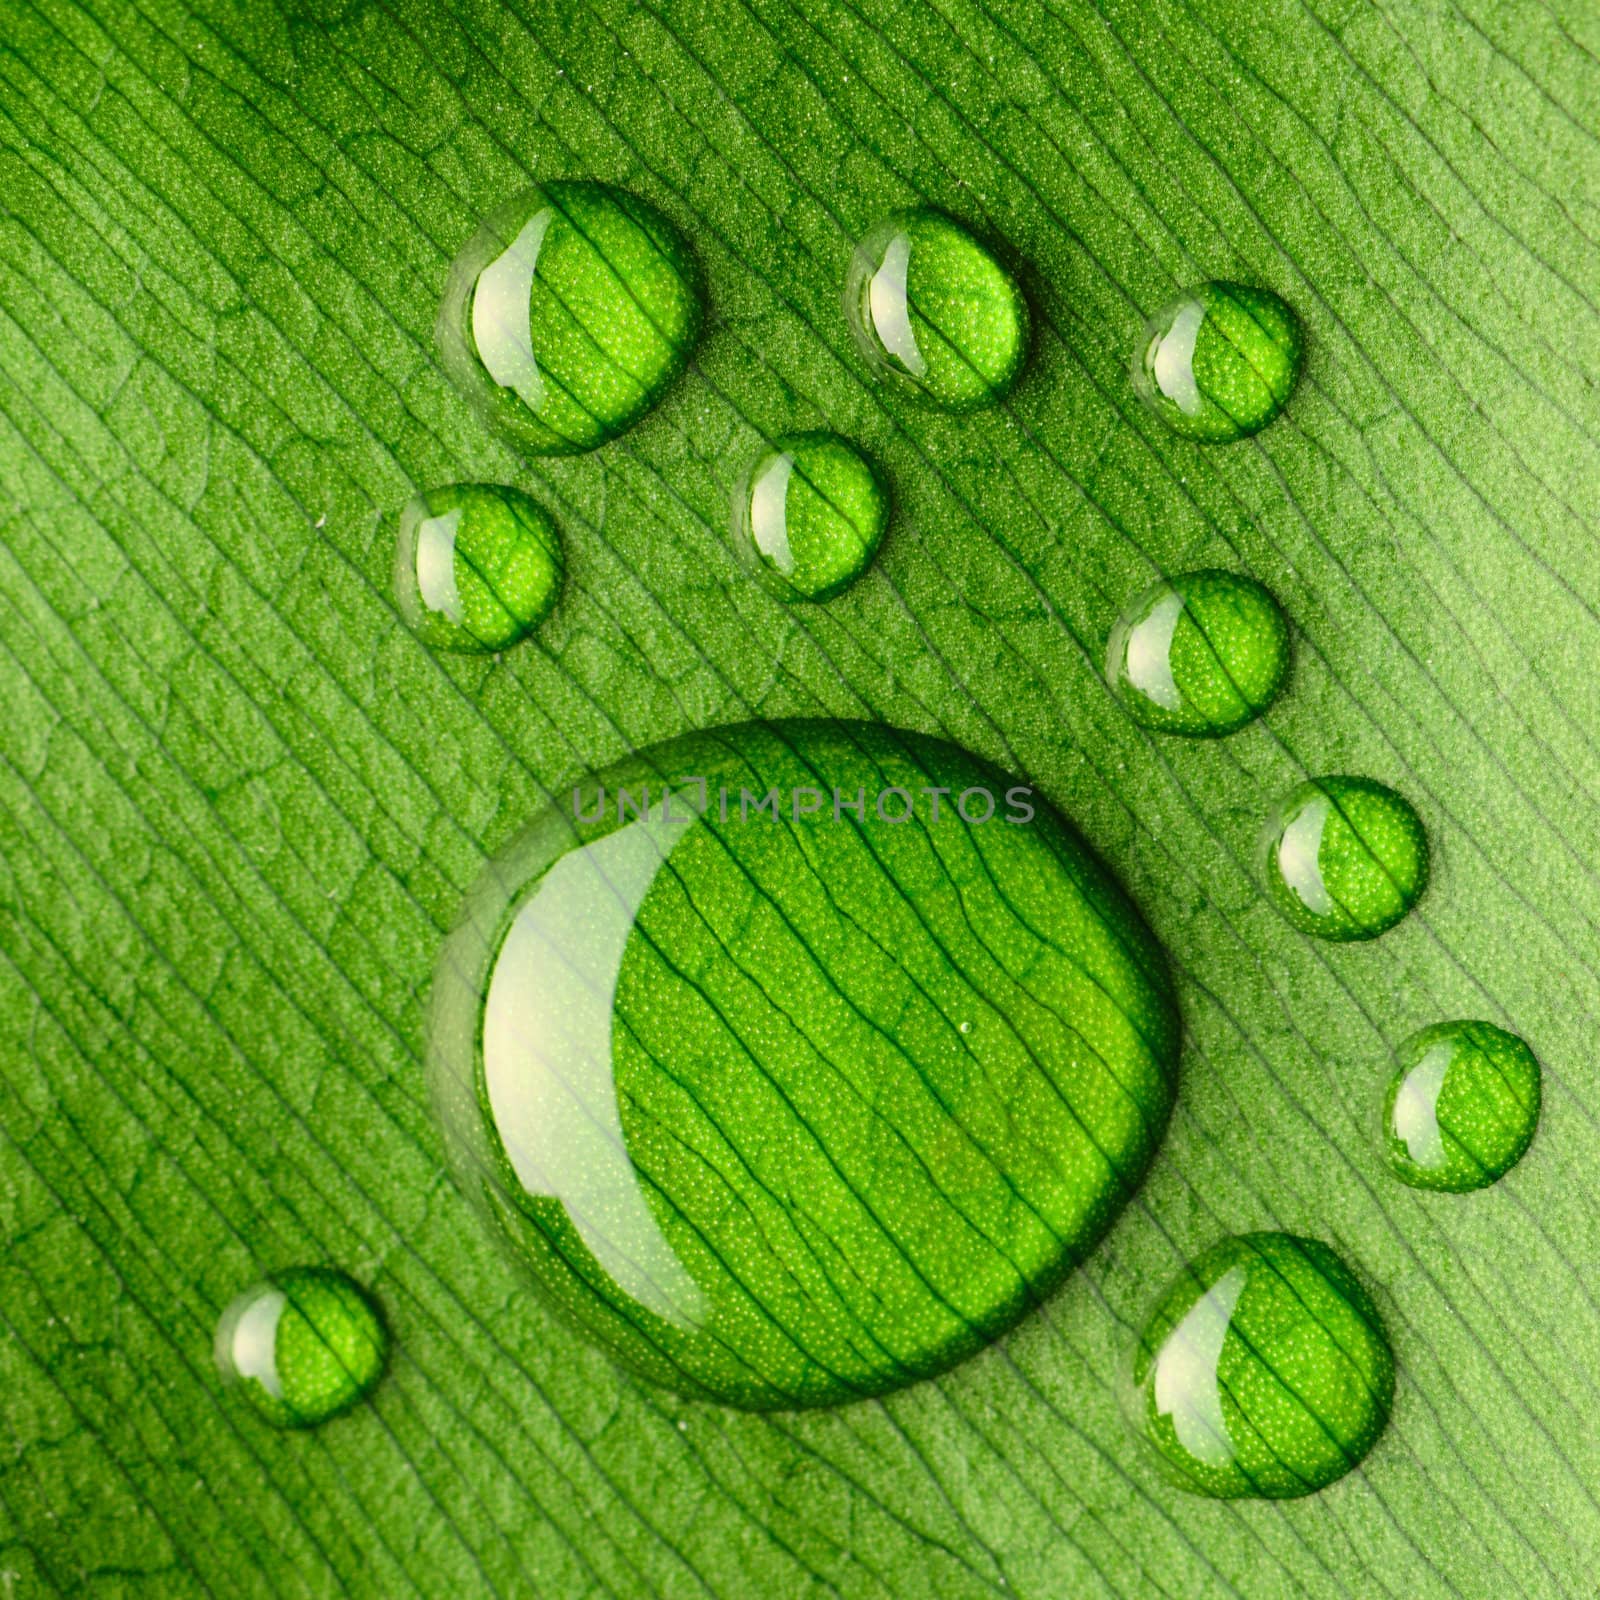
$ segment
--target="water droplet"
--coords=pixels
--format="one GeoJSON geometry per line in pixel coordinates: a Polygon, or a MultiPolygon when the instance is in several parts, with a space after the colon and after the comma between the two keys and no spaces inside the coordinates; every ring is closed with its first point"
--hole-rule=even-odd
{"type": "Polygon", "coordinates": [[[1133,372],[1135,387],[1143,399],[1175,432],[1201,441],[1226,442],[1257,433],[1279,414],[1296,384],[1303,360],[1303,341],[1297,317],[1283,300],[1271,291],[1215,280],[1198,287],[1164,308],[1147,326],[1133,372]]]}
{"type": "Polygon", "coordinates": [[[653,206],[616,188],[587,181],[561,181],[524,193],[489,216],[453,262],[435,332],[445,369],[490,425],[531,454],[566,454],[592,449],[620,434],[654,405],[685,366],[703,319],[697,268],[683,237],[653,206]]]}
{"type": "Polygon", "coordinates": [[[870,564],[887,528],[890,504],[887,489],[871,463],[850,442],[829,433],[806,433],[779,439],[758,458],[735,491],[734,541],[769,589],[785,600],[824,600],[839,593],[857,579],[870,564]]]}
{"type": "Polygon", "coordinates": [[[223,1377],[239,1386],[254,1408],[272,1422],[285,1427],[310,1427],[344,1411],[370,1392],[379,1379],[388,1353],[388,1333],[371,1298],[344,1273],[322,1267],[301,1267],[279,1272],[241,1294],[224,1311],[215,1337],[215,1358],[223,1377]]]}
{"type": "Polygon", "coordinates": [[[481,484],[449,484],[414,497],[401,512],[394,583],[402,616],[426,643],[445,650],[496,652],[519,641],[546,617],[558,599],[564,568],[560,538],[552,519],[536,502],[513,488],[481,484]]]}
{"type": "Polygon", "coordinates": [[[1373,939],[1403,918],[1423,893],[1429,877],[1429,848],[1423,824],[1410,804],[1396,792],[1369,778],[1333,775],[1300,784],[1283,802],[1270,829],[1266,878],[1270,896],[1292,923],[1306,932],[1338,942],[1373,939]]]}
{"type": "Polygon", "coordinates": [[[1424,1028],[1401,1045],[1384,1106],[1386,1159],[1395,1176],[1416,1187],[1460,1193],[1482,1188],[1504,1175],[1526,1153],[1538,1122],[1541,1100],[1541,1069],[1524,1040],[1487,1022],[1453,1021],[1424,1028]]]}
{"type": "Polygon", "coordinates": [[[846,279],[844,310],[860,347],[875,371],[909,385],[946,410],[965,412],[999,400],[1014,386],[1027,357],[1030,315],[1016,280],[985,247],[948,217],[930,210],[916,210],[889,217],[872,228],[856,247],[846,279]]]}
{"type": "Polygon", "coordinates": [[[1169,1474],[1190,1491],[1216,1497],[1292,1497],[1317,1491],[1345,1474],[1367,1454],[1386,1426],[1395,1385],[1392,1353],[1379,1314],[1368,1294],[1336,1254],[1322,1243],[1277,1232],[1227,1238],[1202,1254],[1164,1294],[1140,1338],[1134,1360],[1135,1422],[1169,1474]]]}
{"type": "Polygon", "coordinates": [[[1163,581],[1140,594],[1125,610],[1110,633],[1105,674],[1115,694],[1136,721],[1150,728],[1189,736],[1212,737],[1231,733],[1261,714],[1276,699],[1286,679],[1290,658],[1288,626],[1272,594],[1252,578],[1220,570],[1201,570],[1163,581]]]}
{"type": "Polygon", "coordinates": [[[1142,1178],[1170,1112],[1180,1032],[1164,957],[1138,914],[1076,833],[1030,789],[947,743],[862,723],[790,722],[715,729],[643,751],[561,799],[488,867],[437,965],[429,1029],[430,1080],[463,1186],[484,1208],[493,1232],[576,1321],[629,1366],[670,1387],[748,1407],[819,1405],[887,1391],[951,1366],[1015,1323],[1092,1248],[1142,1178]],[[959,1023],[980,1009],[994,1024],[963,1036],[959,1023]]]}

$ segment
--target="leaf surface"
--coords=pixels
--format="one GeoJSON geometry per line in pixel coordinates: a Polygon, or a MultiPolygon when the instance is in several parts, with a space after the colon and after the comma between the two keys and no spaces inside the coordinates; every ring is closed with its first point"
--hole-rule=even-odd
{"type": "Polygon", "coordinates": [[[1094,8],[1077,0],[374,0],[365,4],[8,0],[0,30],[0,1218],[0,1593],[820,1597],[1550,1596],[1591,1592],[1600,1552],[1600,1247],[1590,1194],[1600,1112],[1591,997],[1600,967],[1600,573],[1592,540],[1600,488],[1600,25],[1570,0],[1159,0],[1094,8]],[[1188,1033],[1180,1108],[1148,1185],[1089,1264],[1014,1334],[944,1379],[836,1412],[762,1418],[684,1402],[627,1378],[550,1316],[490,1248],[445,1174],[419,1071],[423,1003],[436,948],[481,861],[574,773],[679,732],[758,716],[862,716],[952,739],[1041,786],[1127,882],[1175,960],[1188,1033]],[[1134,1451],[1117,1400],[1137,1322],[1180,1264],[1225,1233],[1277,1228],[1326,1240],[1357,1267],[1383,1307],[1401,1372],[1393,1425],[1361,1470],[1303,1503],[1212,1505],[1167,1487],[1134,1451]],[[485,213],[532,179],[591,176],[643,195],[685,230],[706,271],[711,321],[691,371],[647,421],[593,456],[529,464],[496,445],[443,378],[430,334],[449,259],[485,213]],[[869,381],[839,310],[852,241],[886,211],[938,205],[1022,262],[1038,335],[1030,370],[1004,408],[949,420],[869,381]],[[1141,733],[1100,681],[1103,640],[1125,600],[1164,573],[1213,565],[1253,573],[1282,599],[1297,631],[1293,683],[1265,724],[1206,746],[1141,733]],[[493,661],[435,656],[401,626],[388,589],[395,516],[411,493],[453,478],[513,482],[551,509],[568,545],[568,589],[536,640],[493,661]],[[1332,771],[1374,776],[1414,802],[1435,841],[1435,883],[1415,916],[1372,946],[1315,946],[1268,907],[1251,859],[1270,806],[1303,777],[1332,771]],[[1468,1199],[1409,1192],[1385,1175],[1377,1129],[1392,1048],[1416,1027],[1477,1016],[1527,1037],[1546,1067],[1545,1121],[1508,1180],[1468,1199]],[[336,1264],[376,1290],[396,1332],[395,1366],[369,1406],[306,1436],[276,1434],[217,1386],[209,1343],[221,1307],[266,1269],[336,1264]],[[784,609],[741,572],[727,536],[729,492],[764,437],[825,426],[861,443],[887,471],[898,513],[871,577],[827,606],[784,609]],[[1135,401],[1126,371],[1145,317],[1212,277],[1275,289],[1305,322],[1308,366],[1286,414],[1255,440],[1209,450],[1173,437],[1135,401]]]}

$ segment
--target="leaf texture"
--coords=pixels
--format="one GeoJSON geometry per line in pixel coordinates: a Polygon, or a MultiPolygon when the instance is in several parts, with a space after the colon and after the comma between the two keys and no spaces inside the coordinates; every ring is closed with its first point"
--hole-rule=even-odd
{"type": "Polygon", "coordinates": [[[1591,1176],[1600,1123],[1593,995],[1600,966],[1600,568],[1593,551],[1600,478],[1600,22],[1574,0],[804,0],[198,0],[5,0],[0,10],[0,919],[0,1594],[857,1597],[1559,1596],[1591,1593],[1600,1551],[1600,1317],[1591,1176]],[[958,1371],[879,1402],[767,1419],[686,1402],[626,1377],[549,1314],[490,1247],[445,1174],[418,1067],[432,958],[478,865],[574,773],[692,728],[789,715],[863,717],[955,740],[1049,794],[1128,884],[1173,958],[1188,1032],[1179,1109],[1151,1178],[1102,1248],[1037,1315],[958,1371]],[[1359,1471],[1304,1503],[1212,1505],[1175,1492],[1136,1454],[1117,1402],[1139,1320],[1181,1264],[1225,1234],[1268,1228],[1324,1239],[1361,1272],[1388,1322],[1400,1373],[1393,1424],[1359,1471]],[[533,180],[614,182],[653,203],[691,239],[708,282],[709,324],[692,369],[650,418],[593,456],[529,464],[487,436],[441,373],[430,336],[449,261],[485,213],[533,180]],[[1032,364],[1004,407],[954,421],[870,381],[838,305],[853,241],[888,210],[940,206],[1019,261],[1037,325],[1032,364]],[[1293,682],[1265,723],[1205,747],[1142,732],[1109,697],[1099,659],[1116,613],[1160,575],[1197,566],[1251,572],[1282,599],[1296,629],[1293,682]],[[515,483],[552,511],[568,546],[565,596],[535,640],[494,660],[433,655],[401,626],[388,588],[395,518],[410,494],[455,478],[515,483]],[[1307,775],[1366,773],[1409,797],[1435,843],[1435,882],[1413,918],[1370,947],[1318,946],[1289,929],[1261,894],[1252,852],[1270,806],[1307,775]],[[1546,1068],[1545,1122],[1508,1180],[1466,1200],[1409,1192],[1385,1175],[1377,1129],[1392,1049],[1418,1026],[1477,1016],[1527,1037],[1546,1068]],[[394,1367],[369,1406],[308,1435],[279,1435],[218,1388],[209,1343],[222,1306],[265,1270],[335,1264],[374,1288],[395,1330],[394,1367]],[[897,515],[871,578],[824,607],[783,608],[741,571],[727,535],[729,493],[765,437],[822,427],[858,441],[886,471],[897,515]],[[1208,278],[1270,287],[1303,319],[1307,370],[1285,415],[1254,440],[1212,449],[1172,437],[1134,398],[1127,369],[1145,317],[1208,278]]]}

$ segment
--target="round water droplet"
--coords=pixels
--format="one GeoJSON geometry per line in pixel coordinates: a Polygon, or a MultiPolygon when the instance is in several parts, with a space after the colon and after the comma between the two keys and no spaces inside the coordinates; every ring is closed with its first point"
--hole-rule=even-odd
{"type": "Polygon", "coordinates": [[[1397,793],[1372,779],[1332,775],[1301,784],[1282,802],[1271,830],[1266,875],[1270,896],[1292,923],[1308,933],[1336,942],[1373,939],[1402,919],[1423,893],[1429,877],[1429,849],[1423,824],[1410,804],[1397,793]]]}
{"type": "Polygon", "coordinates": [[[1395,1366],[1385,1330],[1371,1298],[1336,1254],[1322,1243],[1277,1232],[1227,1238],[1201,1255],[1163,1295],[1140,1339],[1134,1359],[1135,1422],[1171,1477],[1191,1491],[1215,1497],[1292,1497],[1317,1491],[1345,1474],[1365,1456],[1385,1428],[1392,1402],[1395,1366]]]}
{"type": "Polygon", "coordinates": [[[1075,832],[1028,787],[942,742],[866,723],[791,722],[728,727],[648,749],[563,797],[489,866],[436,968],[429,1032],[430,1079],[459,1175],[497,1235],[560,1306],[620,1359],[659,1383],[748,1408],[820,1405],[885,1392],[953,1365],[1019,1320],[1093,1247],[1139,1182],[1163,1132],[1174,1090],[1180,1028],[1163,954],[1135,910],[1075,832]]]}
{"type": "Polygon", "coordinates": [[[702,309],[697,268],[683,237],[653,206],[623,191],[591,181],[561,181],[527,192],[490,215],[453,261],[435,332],[446,371],[492,426],[529,453],[564,454],[592,449],[620,434],[653,406],[683,369],[701,328],[702,309]]]}
{"type": "Polygon", "coordinates": [[[1201,570],[1163,581],[1140,594],[1126,609],[1110,633],[1105,673],[1114,693],[1137,722],[1157,730],[1199,737],[1230,734],[1261,714],[1276,699],[1286,679],[1290,658],[1288,626],[1272,594],[1252,578],[1220,570],[1201,570]]]}
{"type": "Polygon", "coordinates": [[[479,484],[449,484],[415,497],[403,509],[398,534],[395,579],[397,599],[403,618],[426,643],[445,650],[496,652],[519,641],[548,615],[558,597],[565,567],[559,535],[551,517],[528,496],[508,487],[479,484]]]}
{"type": "Polygon", "coordinates": [[[1271,291],[1215,280],[1189,292],[1162,310],[1147,326],[1133,373],[1135,387],[1143,399],[1174,431],[1199,441],[1226,442],[1259,432],[1279,414],[1296,384],[1303,360],[1303,343],[1298,320],[1285,302],[1271,291]]]}
{"type": "Polygon", "coordinates": [[[1541,1108],[1541,1069],[1524,1040],[1486,1022],[1452,1021],[1424,1028],[1402,1044],[1384,1106],[1386,1158],[1395,1175],[1414,1187],[1461,1193],[1481,1188],[1497,1180],[1521,1159],[1533,1138],[1541,1108]]]}
{"type": "Polygon", "coordinates": [[[1030,328],[1027,304],[1016,281],[985,247],[949,218],[927,209],[894,215],[873,227],[857,246],[845,281],[845,312],[860,347],[874,370],[911,386],[942,408],[962,413],[1001,399],[1014,386],[1026,359],[1030,328]]]}
{"type": "Polygon", "coordinates": [[[870,462],[850,443],[831,433],[806,433],[779,439],[753,465],[735,492],[734,541],[769,589],[785,600],[824,600],[837,594],[857,579],[870,564],[888,526],[890,502],[887,488],[870,462]]]}
{"type": "Polygon", "coordinates": [[[305,1266],[277,1273],[238,1296],[224,1311],[215,1338],[215,1358],[223,1377],[239,1386],[256,1410],[280,1427],[303,1427],[317,1424],[351,1407],[372,1390],[382,1372],[388,1352],[388,1335],[378,1310],[365,1292],[341,1271],[305,1266]]]}

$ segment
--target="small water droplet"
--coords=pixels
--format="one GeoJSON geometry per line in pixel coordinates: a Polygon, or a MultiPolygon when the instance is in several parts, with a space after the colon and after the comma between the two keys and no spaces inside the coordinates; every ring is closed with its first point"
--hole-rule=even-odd
{"type": "Polygon", "coordinates": [[[1260,715],[1276,699],[1286,679],[1290,660],[1289,631],[1281,610],[1270,591],[1250,577],[1219,570],[1200,570],[1164,581],[1143,592],[1127,607],[1110,633],[1105,674],[1116,696],[1137,722],[1151,728],[1198,738],[1229,734],[1260,715]]]}
{"type": "Polygon", "coordinates": [[[1227,442],[1257,433],[1279,414],[1296,385],[1303,359],[1303,341],[1298,320],[1285,301],[1271,291],[1219,280],[1200,285],[1166,307],[1148,323],[1133,368],[1133,381],[1140,396],[1175,432],[1200,441],[1227,442]]]}
{"type": "Polygon", "coordinates": [[[964,412],[992,403],[1007,394],[1018,379],[1027,357],[1030,321],[1026,302],[1016,281],[990,251],[947,216],[929,209],[892,215],[869,230],[854,251],[845,286],[845,313],[861,349],[876,372],[912,387],[945,410],[964,412]]]}
{"type": "Polygon", "coordinates": [[[344,1273],[322,1267],[300,1267],[279,1272],[241,1294],[223,1312],[215,1338],[215,1359],[224,1378],[237,1386],[259,1413],[282,1427],[310,1427],[344,1411],[371,1392],[382,1372],[388,1354],[388,1333],[373,1300],[344,1273]]]}
{"type": "Polygon", "coordinates": [[[462,1186],[482,1207],[494,1235],[575,1320],[626,1364],[668,1387],[746,1407],[822,1405],[885,1392],[948,1368],[1014,1324],[1086,1255],[1140,1182],[1170,1112],[1180,1032],[1164,958],[1141,918],[1074,830],[1028,788],[949,744],[865,723],[806,721],[726,727],[645,750],[564,796],[488,867],[436,967],[429,1027],[429,1075],[462,1186]],[[979,1009],[996,1021],[953,1051],[954,1021],[979,1009]]]}
{"type": "Polygon", "coordinates": [[[1384,1104],[1385,1154],[1393,1174],[1412,1186],[1458,1193],[1472,1191],[1496,1181],[1523,1157],[1535,1133],[1541,1106],[1541,1068],[1525,1041],[1487,1022],[1451,1021],[1424,1028],[1401,1045],[1384,1104]]]}
{"type": "Polygon", "coordinates": [[[458,651],[493,652],[517,643],[549,614],[559,595],[565,566],[559,534],[550,516],[528,496],[510,487],[481,484],[448,484],[413,498],[401,512],[394,579],[398,605],[407,624],[430,646],[458,651]]]}
{"type": "Polygon", "coordinates": [[[781,438],[757,459],[735,490],[733,539],[766,586],[782,599],[817,601],[832,598],[852,583],[869,567],[888,525],[890,505],[887,489],[871,462],[849,442],[831,433],[806,433],[781,438]]]}
{"type": "Polygon", "coordinates": [[[1425,829],[1413,807],[1399,794],[1373,779],[1332,775],[1302,783],[1286,797],[1268,831],[1269,843],[1265,875],[1270,896],[1292,923],[1306,932],[1335,942],[1374,939],[1402,919],[1422,895],[1429,878],[1429,849],[1425,829]]]}
{"type": "Polygon", "coordinates": [[[1314,1492],[1342,1477],[1368,1453],[1388,1422],[1394,1387],[1393,1356],[1379,1313],[1359,1281],[1326,1244],[1281,1233],[1259,1233],[1225,1239],[1202,1254],[1164,1294],[1147,1323],[1135,1353],[1133,1412],[1136,1425],[1170,1477],[1192,1492],[1220,1498],[1286,1498],[1314,1492]]]}
{"type": "Polygon", "coordinates": [[[654,405],[685,366],[701,329],[702,305],[696,264],[682,236],[652,205],[619,189],[589,181],[559,181],[525,193],[490,215],[452,263],[435,333],[447,373],[491,425],[530,454],[564,454],[590,450],[620,434],[654,405]]]}

